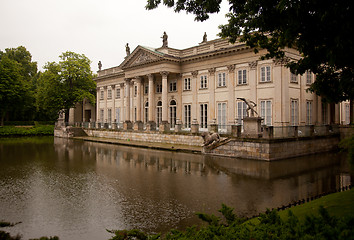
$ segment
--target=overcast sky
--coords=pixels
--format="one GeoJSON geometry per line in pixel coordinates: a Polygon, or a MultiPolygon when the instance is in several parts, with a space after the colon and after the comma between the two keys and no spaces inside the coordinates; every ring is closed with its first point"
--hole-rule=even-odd
{"type": "Polygon", "coordinates": [[[198,45],[202,40],[205,31],[208,36],[208,40],[216,39],[219,32],[218,25],[227,23],[225,16],[228,10],[227,1],[223,1],[221,13],[212,15],[210,19],[202,23],[194,21],[194,15],[182,12],[174,13],[173,9],[161,6],[154,10],[145,10],[146,0],[20,0],[0,0],[0,48],[3,52],[7,48],[15,48],[22,45],[32,54],[32,60],[38,62],[38,67],[40,71],[46,62],[59,61],[58,56],[67,50],[86,55],[92,62],[91,67],[95,73],[98,69],[97,64],[100,59],[104,69],[117,66],[123,61],[126,54],[125,45],[129,43],[131,52],[139,45],[157,48],[162,46],[162,35],[165,30],[168,36],[168,46],[177,49],[182,49],[198,45]]]}

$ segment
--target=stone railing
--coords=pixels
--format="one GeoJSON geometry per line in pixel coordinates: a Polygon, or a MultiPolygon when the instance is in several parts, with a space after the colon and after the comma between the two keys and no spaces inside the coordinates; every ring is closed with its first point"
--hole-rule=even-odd
{"type": "MultiPolygon", "coordinates": [[[[261,134],[258,138],[273,139],[306,137],[319,136],[323,136],[335,134],[339,134],[339,125],[318,125],[296,126],[269,126],[263,125],[261,128],[261,134]]],[[[179,133],[184,134],[189,133],[196,134],[209,131],[210,132],[217,132],[221,135],[236,137],[245,137],[244,131],[242,125],[228,125],[210,124],[205,128],[201,128],[199,124],[193,124],[187,126],[179,122],[172,127],[164,128],[163,130],[157,126],[153,130],[149,129],[149,132],[179,133]]],[[[132,123],[130,129],[126,129],[123,122],[77,122],[72,124],[64,123],[60,124],[63,126],[68,126],[81,127],[85,129],[117,130],[126,130],[137,131],[134,127],[134,123],[132,123]]],[[[139,128],[140,132],[148,130],[148,124],[142,122],[139,128]]]]}

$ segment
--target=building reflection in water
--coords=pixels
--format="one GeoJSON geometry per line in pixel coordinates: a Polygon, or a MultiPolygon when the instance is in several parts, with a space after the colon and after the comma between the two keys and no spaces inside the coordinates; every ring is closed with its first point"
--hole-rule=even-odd
{"type": "Polygon", "coordinates": [[[270,162],[207,156],[203,155],[154,150],[89,142],[76,142],[72,144],[71,140],[57,139],[56,150],[69,155],[69,164],[72,162],[82,164],[83,159],[94,168],[95,173],[108,179],[111,185],[121,197],[121,213],[124,217],[125,226],[141,228],[150,231],[163,231],[173,227],[183,227],[197,222],[194,212],[202,212],[215,213],[222,203],[232,206],[239,215],[250,216],[263,212],[268,208],[276,208],[293,202],[329,192],[352,183],[346,160],[339,154],[322,154],[270,162]]]}

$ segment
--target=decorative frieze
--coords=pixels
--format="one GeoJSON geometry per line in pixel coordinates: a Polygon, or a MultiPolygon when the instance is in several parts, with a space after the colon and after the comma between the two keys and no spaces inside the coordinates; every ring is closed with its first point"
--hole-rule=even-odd
{"type": "Polygon", "coordinates": [[[253,61],[249,63],[249,67],[251,70],[255,70],[257,66],[257,61],[253,61]]]}

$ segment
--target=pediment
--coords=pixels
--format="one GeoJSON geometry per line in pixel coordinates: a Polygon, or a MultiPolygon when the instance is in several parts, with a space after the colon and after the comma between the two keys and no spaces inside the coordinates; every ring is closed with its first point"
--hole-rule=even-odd
{"type": "Polygon", "coordinates": [[[145,47],[138,46],[130,55],[126,57],[126,58],[121,65],[122,68],[127,68],[142,65],[149,63],[158,61],[164,59],[161,53],[147,49],[143,48],[145,47]]]}

